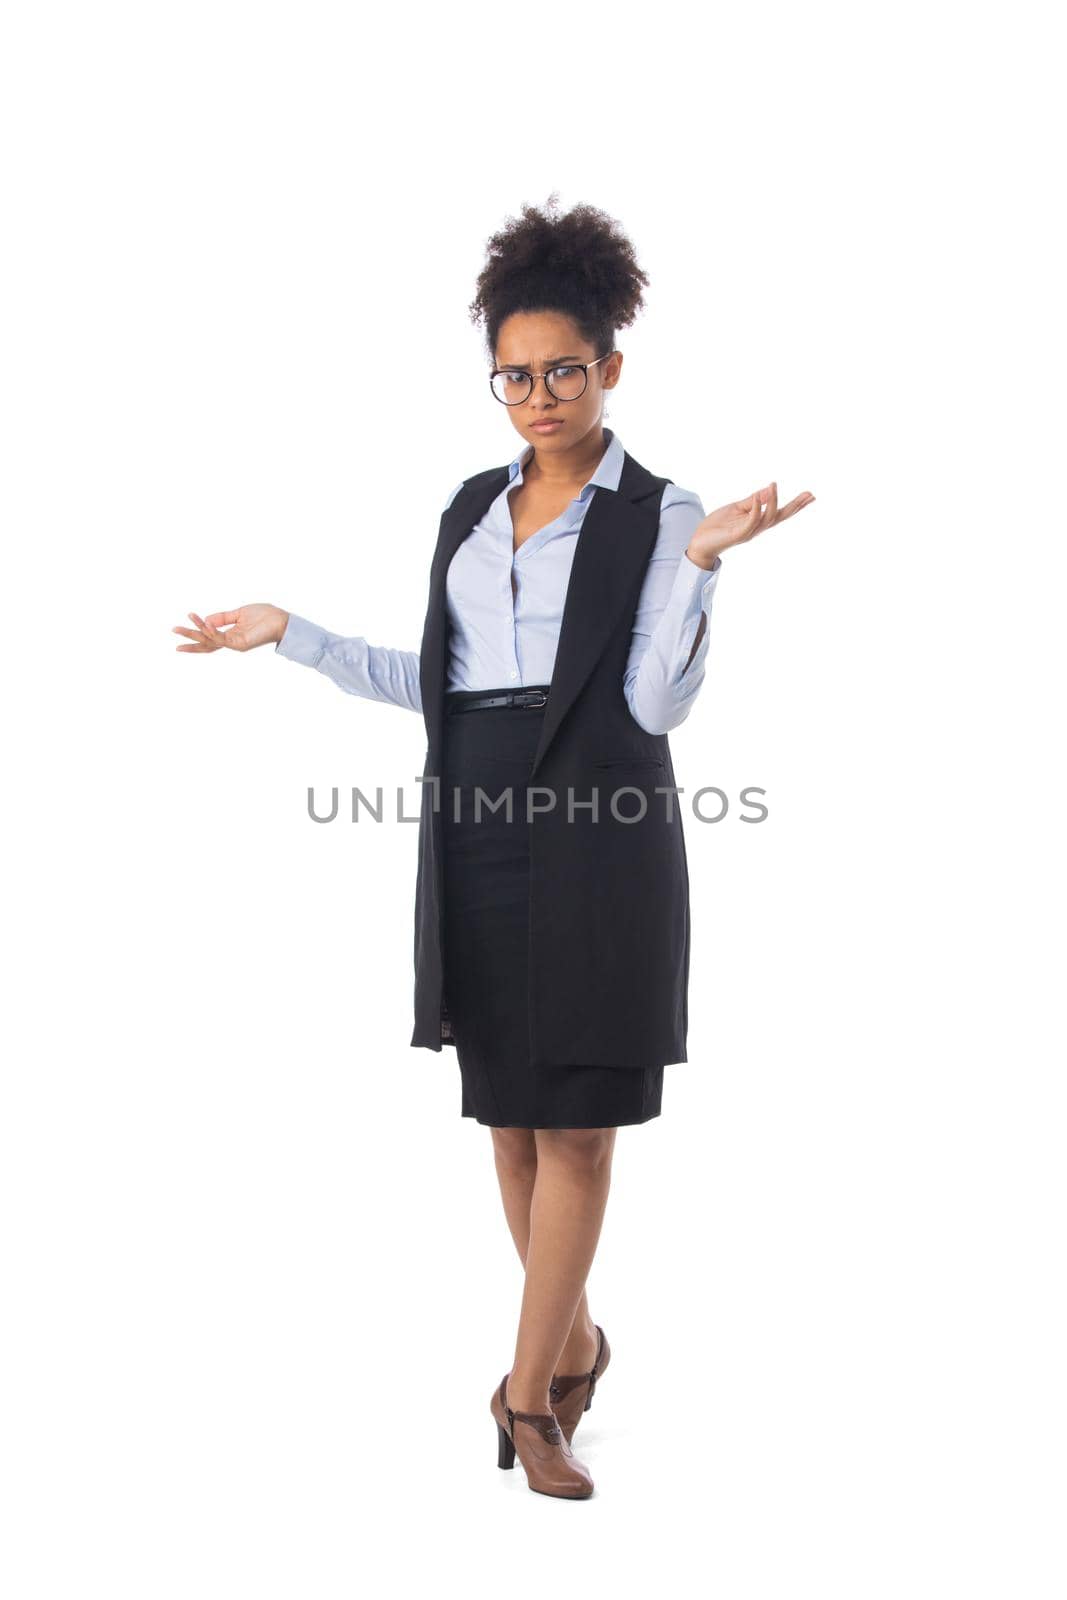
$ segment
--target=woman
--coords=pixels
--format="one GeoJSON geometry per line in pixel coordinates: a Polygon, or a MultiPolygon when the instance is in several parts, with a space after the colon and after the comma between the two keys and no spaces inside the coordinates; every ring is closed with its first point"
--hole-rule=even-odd
{"type": "Polygon", "coordinates": [[[685,850],[667,734],[687,717],[703,679],[711,605],[723,551],[788,518],[815,498],[806,492],[779,509],[775,484],[705,516],[699,497],[644,469],[602,423],[605,395],[619,384],[623,363],[615,332],[633,322],[648,280],[614,219],[585,204],[557,216],[554,195],[544,211],[529,206],[491,239],[470,314],[485,327],[492,391],[524,443],[508,466],[479,473],[456,486],[442,514],[420,652],[400,651],[338,636],[269,604],[192,618],[183,651],[247,650],[272,641],[278,654],[321,671],[346,691],[423,713],[428,737],[416,890],[414,1047],[457,1050],[464,1114],[491,1128],[504,1210],[526,1273],[513,1365],[491,1395],[502,1468],[521,1458],[531,1490],[585,1499],[594,1487],[570,1440],[611,1355],[602,1327],[592,1321],[584,1291],[606,1207],[616,1130],[660,1115],[664,1065],[686,1058],[690,920],[685,850]]]}

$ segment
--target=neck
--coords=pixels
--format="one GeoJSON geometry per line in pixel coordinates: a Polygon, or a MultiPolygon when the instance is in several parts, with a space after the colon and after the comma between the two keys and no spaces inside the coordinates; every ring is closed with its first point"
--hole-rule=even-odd
{"type": "Polygon", "coordinates": [[[569,450],[546,452],[533,447],[534,452],[523,470],[525,480],[536,479],[550,486],[563,486],[579,481],[586,482],[606,451],[609,441],[602,426],[598,426],[569,450]]]}

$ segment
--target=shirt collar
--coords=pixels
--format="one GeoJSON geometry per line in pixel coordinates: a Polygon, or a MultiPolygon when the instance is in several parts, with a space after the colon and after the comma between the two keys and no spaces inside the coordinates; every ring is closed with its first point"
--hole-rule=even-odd
{"type": "MultiPolygon", "coordinates": [[[[624,460],[624,449],[615,431],[605,427],[604,434],[608,442],[605,450],[594,472],[583,486],[576,499],[588,498],[594,487],[600,486],[614,491],[618,491],[624,460]]],[[[533,445],[524,447],[508,465],[508,489],[517,480],[522,481],[523,468],[533,454],[533,445]]]]}

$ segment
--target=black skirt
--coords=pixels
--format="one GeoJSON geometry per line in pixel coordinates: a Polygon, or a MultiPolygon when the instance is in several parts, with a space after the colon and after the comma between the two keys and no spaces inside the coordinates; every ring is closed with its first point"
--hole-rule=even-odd
{"type": "Polygon", "coordinates": [[[528,1012],[529,826],[526,815],[526,786],[539,738],[544,708],[497,707],[460,712],[457,707],[478,696],[472,691],[451,691],[445,694],[445,731],[441,797],[444,846],[444,989],[461,1075],[461,1114],[486,1125],[535,1128],[608,1127],[642,1123],[660,1114],[664,1066],[638,1068],[580,1064],[532,1068],[529,1057],[528,1012]],[[475,813],[475,788],[488,797],[475,813]],[[511,789],[511,818],[506,803],[491,809],[511,789]]]}

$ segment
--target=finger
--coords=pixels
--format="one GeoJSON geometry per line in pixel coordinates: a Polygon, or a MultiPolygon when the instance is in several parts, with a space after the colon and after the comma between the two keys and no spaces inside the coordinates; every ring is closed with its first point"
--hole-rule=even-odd
{"type": "Polygon", "coordinates": [[[227,611],[209,614],[206,618],[205,621],[215,627],[219,627],[231,624],[236,623],[238,619],[238,610],[227,611]]]}
{"type": "Polygon", "coordinates": [[[181,644],[175,647],[177,651],[197,653],[214,652],[215,649],[214,645],[203,643],[195,644],[181,644]]]}
{"type": "Polygon", "coordinates": [[[181,635],[186,638],[193,640],[200,641],[204,640],[204,635],[198,630],[194,630],[178,626],[174,626],[171,631],[181,635]]]}
{"type": "Polygon", "coordinates": [[[808,504],[812,503],[815,497],[809,493],[805,492],[790,502],[778,512],[776,521],[780,522],[791,516],[808,504]]]}
{"type": "Polygon", "coordinates": [[[777,486],[776,481],[772,481],[768,488],[766,503],[757,533],[764,531],[768,527],[774,524],[777,514],[777,486]]]}
{"type": "Polygon", "coordinates": [[[218,631],[208,622],[193,613],[188,613],[202,630],[207,639],[217,647],[222,647],[225,643],[226,636],[218,631]]]}
{"type": "Polygon", "coordinates": [[[741,531],[741,538],[746,541],[752,537],[759,525],[762,514],[762,496],[767,492],[763,490],[756,490],[750,498],[751,508],[741,531]]]}

